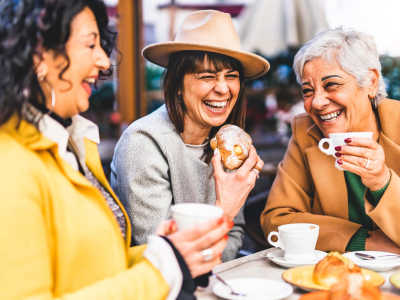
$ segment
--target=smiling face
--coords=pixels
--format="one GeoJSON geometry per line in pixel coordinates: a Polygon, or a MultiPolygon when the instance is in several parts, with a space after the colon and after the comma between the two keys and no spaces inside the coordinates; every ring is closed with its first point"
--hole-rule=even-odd
{"type": "Polygon", "coordinates": [[[209,63],[206,56],[201,67],[194,73],[188,73],[183,76],[183,85],[181,93],[186,109],[184,119],[184,133],[187,132],[199,131],[204,132],[204,136],[207,136],[212,127],[220,126],[226,121],[234,106],[238,98],[240,87],[240,80],[239,71],[226,68],[216,71],[215,67],[209,63]]]}
{"type": "Polygon", "coordinates": [[[98,77],[99,71],[108,69],[110,65],[108,57],[100,45],[100,35],[95,16],[91,10],[86,7],[73,18],[70,27],[70,35],[66,45],[66,53],[69,59],[70,65],[62,75],[62,80],[58,77],[67,64],[66,58],[61,55],[55,56],[53,50],[44,51],[42,56],[43,58],[39,64],[45,64],[48,71],[44,81],[40,83],[43,91],[46,97],[46,106],[63,118],[71,117],[79,113],[87,110],[89,106],[89,97],[91,93],[91,84],[95,83],[98,77]],[[56,100],[55,107],[52,107],[51,100],[51,87],[55,92],[56,100]]]}
{"type": "Polygon", "coordinates": [[[302,89],[305,109],[326,138],[330,133],[356,131],[377,131],[376,122],[372,107],[368,97],[376,95],[377,85],[377,77],[376,72],[370,70],[371,82],[368,87],[360,87],[354,77],[343,70],[335,60],[328,61],[322,58],[315,58],[305,64],[302,77],[302,89]]]}

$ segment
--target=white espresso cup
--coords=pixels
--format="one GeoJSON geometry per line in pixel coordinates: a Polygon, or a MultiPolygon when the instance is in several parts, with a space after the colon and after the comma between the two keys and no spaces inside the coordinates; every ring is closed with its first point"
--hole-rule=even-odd
{"type": "Polygon", "coordinates": [[[315,258],[315,249],[319,233],[319,225],[308,223],[292,223],[278,226],[278,231],[271,231],[268,235],[268,243],[275,247],[280,248],[284,251],[284,259],[290,261],[313,261],[315,258]],[[272,237],[277,237],[277,241],[272,241],[272,237]]]}
{"type": "Polygon", "coordinates": [[[335,153],[336,152],[335,147],[345,145],[345,139],[355,137],[366,138],[370,138],[371,140],[373,136],[373,132],[369,132],[363,131],[365,132],[351,132],[333,133],[329,134],[329,138],[323,138],[319,141],[318,146],[321,151],[327,155],[332,155],[335,159],[335,167],[340,170],[343,170],[337,162],[337,157],[336,159],[335,153]]]}
{"type": "Polygon", "coordinates": [[[190,228],[200,224],[201,223],[222,217],[223,213],[222,208],[214,205],[198,203],[181,203],[179,204],[172,205],[171,210],[172,217],[176,222],[179,231],[180,230],[190,228]]]}

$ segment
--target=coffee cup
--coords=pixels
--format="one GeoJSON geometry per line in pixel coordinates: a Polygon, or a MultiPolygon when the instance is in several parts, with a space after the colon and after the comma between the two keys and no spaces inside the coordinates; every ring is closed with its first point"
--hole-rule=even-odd
{"type": "Polygon", "coordinates": [[[368,138],[372,139],[373,135],[373,132],[369,132],[363,131],[365,132],[351,132],[333,133],[329,134],[329,138],[323,138],[319,141],[318,146],[321,151],[327,155],[331,155],[335,157],[335,167],[340,170],[343,170],[337,162],[335,155],[336,152],[335,147],[345,145],[345,139],[350,138],[356,137],[363,138],[368,138]]]}
{"type": "Polygon", "coordinates": [[[319,233],[319,225],[308,223],[292,223],[278,226],[278,231],[271,231],[268,235],[268,243],[275,247],[280,248],[284,251],[284,259],[288,261],[312,262],[315,258],[315,249],[319,233]],[[271,240],[274,235],[277,239],[277,241],[271,240]]]}
{"type": "Polygon", "coordinates": [[[195,226],[201,223],[222,217],[224,211],[219,207],[214,205],[198,203],[179,203],[171,206],[171,211],[172,217],[175,221],[177,225],[178,230],[187,229],[195,226]]]}

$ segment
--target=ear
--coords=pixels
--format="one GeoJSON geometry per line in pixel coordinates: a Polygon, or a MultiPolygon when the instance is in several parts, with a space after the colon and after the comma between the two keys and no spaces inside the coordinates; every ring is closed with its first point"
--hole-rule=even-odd
{"type": "Polygon", "coordinates": [[[48,71],[48,67],[44,60],[38,54],[34,54],[33,56],[33,60],[35,72],[39,81],[43,81],[47,75],[48,71]]]}
{"type": "Polygon", "coordinates": [[[368,96],[372,99],[373,97],[374,99],[377,94],[379,86],[379,74],[377,70],[375,69],[370,69],[369,71],[370,83],[368,89],[368,96]]]}

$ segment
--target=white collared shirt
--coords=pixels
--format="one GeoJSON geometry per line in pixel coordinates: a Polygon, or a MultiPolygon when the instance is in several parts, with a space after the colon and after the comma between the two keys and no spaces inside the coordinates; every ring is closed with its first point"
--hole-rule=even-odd
{"type": "Polygon", "coordinates": [[[25,104],[23,111],[24,116],[31,120],[35,118],[39,115],[41,116],[38,123],[38,129],[45,137],[57,143],[59,155],[76,170],[80,170],[76,156],[67,148],[69,138],[73,141],[76,146],[77,153],[76,154],[82,166],[85,166],[85,158],[84,137],[98,144],[100,142],[98,126],[91,121],[79,115],[76,115],[71,118],[72,124],[66,128],[50,116],[41,112],[31,104],[25,104]]]}

